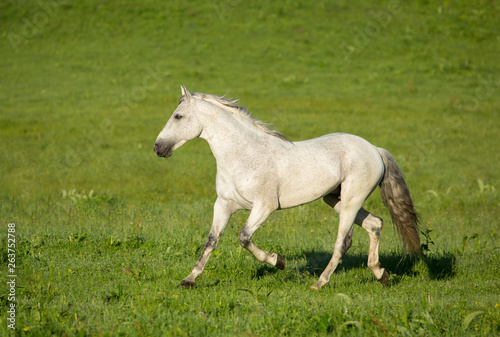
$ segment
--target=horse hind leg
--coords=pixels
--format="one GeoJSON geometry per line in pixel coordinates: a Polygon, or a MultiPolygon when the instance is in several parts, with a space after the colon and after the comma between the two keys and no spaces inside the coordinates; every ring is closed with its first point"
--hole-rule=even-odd
{"type": "MultiPolygon", "coordinates": [[[[337,202],[334,207],[340,213],[340,218],[337,238],[335,243],[334,252],[330,261],[325,269],[311,289],[316,290],[320,289],[323,286],[328,283],[333,273],[347,250],[350,246],[354,222],[357,214],[364,202],[364,198],[356,197],[350,197],[349,203],[341,202],[337,202]]],[[[332,202],[334,200],[328,200],[332,202]]]]}
{"type": "MultiPolygon", "coordinates": [[[[340,195],[338,194],[333,193],[327,195],[323,198],[324,202],[331,206],[331,207],[337,211],[337,213],[340,213],[340,195]]],[[[352,244],[352,238],[353,234],[354,226],[352,226],[351,229],[346,236],[344,242],[344,254],[348,251],[352,244]]],[[[340,189],[337,190],[340,191],[340,189]]]]}
{"type": "MultiPolygon", "coordinates": [[[[384,269],[380,267],[379,258],[379,252],[378,254],[381,232],[383,223],[382,219],[372,214],[361,207],[354,218],[354,223],[362,227],[370,235],[370,244],[368,260],[368,266],[372,271],[377,279],[384,285],[387,284],[389,275],[384,269]]],[[[339,193],[328,194],[322,199],[339,213],[341,212],[342,208],[339,193]]],[[[345,237],[340,252],[342,257],[351,246],[353,230],[353,225],[345,237]]],[[[321,276],[317,283],[310,288],[317,289],[327,283],[320,282],[321,276]]],[[[335,252],[330,263],[341,263],[341,256],[338,261],[339,262],[334,261],[335,252]]],[[[333,268],[332,273],[335,268],[329,265],[325,270],[325,272],[331,267],[333,268]]],[[[340,225],[339,227],[339,237],[340,235],[340,225]]],[[[337,248],[337,244],[336,242],[335,248],[337,248]]]]}
{"type": "Polygon", "coordinates": [[[361,208],[356,216],[355,223],[359,225],[366,230],[369,235],[370,239],[370,243],[368,261],[368,266],[372,271],[375,276],[384,286],[388,283],[389,275],[385,269],[380,267],[379,258],[379,246],[382,228],[383,226],[383,220],[369,212],[363,208],[361,208]]]}

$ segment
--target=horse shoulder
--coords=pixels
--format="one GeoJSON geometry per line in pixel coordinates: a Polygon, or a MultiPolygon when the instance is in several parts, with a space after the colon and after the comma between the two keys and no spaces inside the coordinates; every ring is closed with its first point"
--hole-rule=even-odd
{"type": "Polygon", "coordinates": [[[249,165],[245,167],[242,166],[237,169],[234,168],[228,169],[218,167],[216,179],[216,185],[217,195],[222,198],[228,200],[232,200],[242,208],[250,210],[255,203],[266,204],[270,208],[278,208],[277,187],[275,176],[267,174],[258,170],[254,170],[255,166],[249,165]]]}

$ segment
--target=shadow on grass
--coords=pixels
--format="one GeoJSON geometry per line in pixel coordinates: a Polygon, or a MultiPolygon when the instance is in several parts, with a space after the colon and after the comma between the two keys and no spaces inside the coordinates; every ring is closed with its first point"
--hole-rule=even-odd
{"type": "Polygon", "coordinates": [[[455,275],[455,268],[456,260],[455,255],[449,252],[444,252],[440,254],[432,254],[423,258],[428,270],[430,278],[437,280],[453,278],[455,275]]]}
{"type": "MultiPolygon", "coordinates": [[[[417,265],[421,259],[426,268],[429,278],[433,280],[440,280],[453,278],[455,275],[455,270],[456,260],[455,255],[449,252],[433,253],[420,258],[407,255],[402,256],[401,253],[391,252],[389,253],[382,253],[379,258],[382,267],[386,269],[392,277],[390,283],[395,284],[399,283],[403,276],[415,276],[422,272],[417,265]]],[[[288,256],[288,261],[295,259],[306,258],[306,265],[298,268],[299,273],[306,272],[317,277],[323,272],[331,258],[332,252],[308,250],[293,256],[288,256]]],[[[344,257],[342,263],[337,267],[336,271],[348,270],[359,268],[367,268],[368,255],[363,253],[357,253],[351,254],[347,253],[344,257]]],[[[255,277],[260,278],[266,275],[278,272],[278,269],[263,263],[255,271],[255,277]]]]}
{"type": "Polygon", "coordinates": [[[254,271],[253,269],[253,274],[252,278],[256,278],[259,279],[266,276],[267,275],[271,275],[276,273],[280,271],[278,268],[268,265],[270,264],[265,264],[263,263],[259,265],[258,266],[254,271]]]}

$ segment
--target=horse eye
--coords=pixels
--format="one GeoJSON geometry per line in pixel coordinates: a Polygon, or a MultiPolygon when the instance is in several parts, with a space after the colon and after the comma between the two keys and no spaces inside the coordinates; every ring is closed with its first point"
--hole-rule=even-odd
{"type": "Polygon", "coordinates": [[[182,118],[182,116],[178,114],[176,114],[175,116],[176,117],[174,118],[178,120],[182,118]]]}

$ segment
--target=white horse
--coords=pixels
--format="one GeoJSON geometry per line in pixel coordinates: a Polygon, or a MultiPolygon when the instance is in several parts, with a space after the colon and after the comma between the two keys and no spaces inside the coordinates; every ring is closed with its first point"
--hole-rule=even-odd
{"type": "Polygon", "coordinates": [[[383,220],[362,208],[365,201],[379,184],[383,202],[389,209],[393,221],[403,242],[403,248],[411,253],[420,253],[420,243],[418,231],[418,220],[408,188],[394,159],[387,150],[376,147],[358,136],[336,133],[309,140],[293,142],[281,133],[270,129],[262,122],[254,118],[235,101],[222,97],[200,93],[191,93],[181,85],[182,95],[178,106],[158,136],[153,149],[159,157],[169,158],[174,151],[190,140],[199,137],[207,141],[216,159],[217,170],[216,181],[217,198],[214,205],[213,223],[201,256],[190,274],[178,285],[188,288],[195,287],[195,281],[201,274],[212,252],[215,248],[232,214],[241,209],[246,209],[251,211],[246,223],[238,235],[241,246],[247,249],[259,260],[281,269],[285,267],[285,259],[275,253],[270,254],[254,245],[251,240],[253,234],[275,210],[295,207],[321,198],[340,214],[338,233],[332,258],[312,289],[319,289],[327,283],[351,243],[354,222],[368,232],[370,239],[368,265],[377,279],[385,285],[389,276],[385,269],[380,267],[378,250],[383,220]]]}

